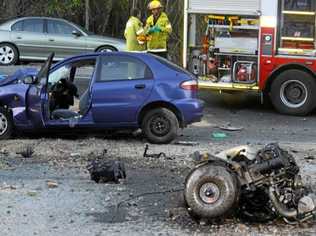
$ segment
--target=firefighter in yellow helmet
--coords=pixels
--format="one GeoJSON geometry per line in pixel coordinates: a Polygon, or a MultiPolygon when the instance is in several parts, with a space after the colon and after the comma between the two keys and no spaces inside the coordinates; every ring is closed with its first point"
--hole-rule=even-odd
{"type": "Polygon", "coordinates": [[[146,38],[144,30],[143,25],[140,19],[141,17],[141,13],[139,9],[135,8],[134,7],[131,11],[131,15],[129,19],[126,24],[126,29],[125,27],[124,35],[126,39],[126,45],[127,51],[136,52],[141,52],[146,50],[146,38]]]}
{"type": "Polygon", "coordinates": [[[164,12],[162,12],[162,7],[163,7],[160,1],[154,0],[149,3],[148,8],[151,12],[153,14],[149,16],[146,21],[146,25],[145,30],[147,35],[149,36],[147,42],[147,51],[154,54],[167,58],[167,46],[169,35],[172,31],[172,27],[169,21],[167,14],[164,12]]]}

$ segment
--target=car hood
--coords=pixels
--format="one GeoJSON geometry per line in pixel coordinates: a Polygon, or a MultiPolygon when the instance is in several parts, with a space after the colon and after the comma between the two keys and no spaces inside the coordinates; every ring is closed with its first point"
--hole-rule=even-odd
{"type": "Polygon", "coordinates": [[[119,51],[125,51],[126,44],[125,40],[111,37],[105,36],[93,35],[89,35],[85,37],[87,38],[85,39],[90,40],[97,42],[105,42],[111,44],[117,48],[118,48],[119,51]]]}
{"type": "Polygon", "coordinates": [[[19,80],[29,75],[32,76],[33,76],[37,75],[38,71],[36,68],[24,68],[16,71],[15,73],[0,80],[0,86],[3,86],[14,83],[19,80]]]}

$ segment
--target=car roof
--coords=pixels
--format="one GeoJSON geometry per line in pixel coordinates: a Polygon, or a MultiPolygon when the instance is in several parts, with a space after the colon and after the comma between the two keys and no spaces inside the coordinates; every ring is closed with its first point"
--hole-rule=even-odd
{"type": "Polygon", "coordinates": [[[27,16],[29,17],[24,17],[16,18],[9,20],[5,22],[0,25],[0,29],[10,30],[12,25],[19,21],[23,20],[34,19],[41,19],[54,20],[63,21],[73,25],[73,23],[65,19],[61,18],[50,17],[40,16],[27,16]]]}
{"type": "Polygon", "coordinates": [[[55,66],[57,66],[66,62],[75,60],[80,59],[95,57],[97,57],[103,55],[120,56],[130,56],[138,58],[143,58],[143,59],[147,57],[147,58],[151,56],[150,54],[146,53],[140,53],[124,52],[121,51],[117,52],[98,52],[82,54],[73,56],[59,62],[54,65],[55,66]]]}
{"type": "Polygon", "coordinates": [[[14,22],[22,20],[33,19],[43,19],[58,20],[67,21],[68,23],[68,20],[61,18],[52,17],[40,16],[30,16],[26,17],[22,17],[13,19],[8,22],[14,22]]]}

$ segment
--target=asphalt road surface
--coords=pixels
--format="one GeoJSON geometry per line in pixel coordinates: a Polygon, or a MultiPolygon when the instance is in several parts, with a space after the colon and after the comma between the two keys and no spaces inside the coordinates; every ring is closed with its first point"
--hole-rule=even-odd
{"type": "MultiPolygon", "coordinates": [[[[271,142],[277,142],[295,156],[305,179],[310,177],[315,186],[316,168],[316,128],[316,117],[315,113],[305,117],[299,117],[280,115],[273,108],[261,106],[259,97],[255,94],[219,94],[202,91],[199,97],[206,102],[204,119],[200,122],[192,125],[182,131],[177,140],[198,142],[195,146],[178,145],[175,143],[167,145],[149,145],[149,153],[165,152],[167,158],[152,159],[143,157],[144,146],[146,142],[143,138],[124,134],[115,134],[111,136],[87,135],[18,137],[13,140],[0,141],[0,235],[145,235],[294,235],[316,235],[316,226],[312,223],[292,226],[279,222],[271,222],[267,224],[251,224],[235,218],[213,225],[195,221],[189,216],[183,203],[182,190],[185,177],[194,164],[190,155],[195,151],[215,153],[234,146],[247,144],[260,147],[271,142]],[[127,180],[119,184],[97,184],[90,180],[86,167],[89,160],[104,154],[104,148],[109,152],[104,158],[113,159],[120,159],[125,162],[127,170],[127,180]],[[17,152],[27,146],[34,147],[33,157],[26,159],[22,158],[17,152]],[[57,188],[48,188],[47,180],[57,182],[57,188]],[[222,138],[213,138],[216,133],[222,133],[222,138]],[[224,128],[237,128],[237,131],[229,131],[224,128]]],[[[8,74],[16,69],[16,67],[0,68],[0,73],[8,74]]]]}

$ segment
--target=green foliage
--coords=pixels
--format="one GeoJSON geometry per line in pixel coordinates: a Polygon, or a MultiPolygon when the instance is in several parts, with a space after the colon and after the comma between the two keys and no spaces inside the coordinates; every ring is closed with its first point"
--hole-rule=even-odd
{"type": "Polygon", "coordinates": [[[68,12],[74,12],[80,8],[84,7],[85,2],[82,0],[52,0],[48,1],[48,10],[49,14],[56,14],[57,12],[57,15],[64,15],[68,12]]]}

